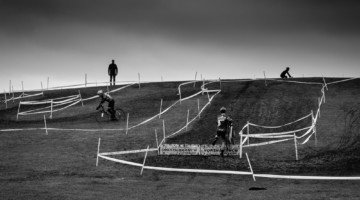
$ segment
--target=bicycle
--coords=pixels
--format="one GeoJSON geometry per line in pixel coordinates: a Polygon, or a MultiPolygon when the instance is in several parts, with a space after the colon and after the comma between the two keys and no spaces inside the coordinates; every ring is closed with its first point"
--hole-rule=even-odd
{"type": "MultiPolygon", "coordinates": [[[[97,109],[100,113],[100,115],[96,115],[96,119],[98,122],[101,121],[110,121],[112,120],[111,115],[107,110],[108,109],[105,109],[103,105],[99,105],[101,106],[97,109]]],[[[127,117],[127,111],[126,113],[123,109],[116,107],[115,110],[115,114],[116,120],[120,120],[125,121],[127,117]]]]}

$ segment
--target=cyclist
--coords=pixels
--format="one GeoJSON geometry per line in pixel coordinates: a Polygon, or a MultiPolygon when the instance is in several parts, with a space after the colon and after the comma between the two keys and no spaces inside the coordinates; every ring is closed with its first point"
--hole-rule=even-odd
{"type": "Polygon", "coordinates": [[[105,93],[101,90],[100,89],[97,93],[98,95],[101,99],[101,100],[97,108],[96,107],[97,111],[106,100],[108,103],[108,107],[107,111],[111,114],[111,120],[117,120],[115,116],[115,102],[113,98],[108,94],[105,93]]]}
{"type": "Polygon", "coordinates": [[[280,77],[284,79],[285,78],[291,78],[292,77],[289,73],[290,68],[289,67],[285,67],[287,68],[280,74],[280,77]],[[289,76],[286,76],[287,75],[289,76]]]}
{"type": "Polygon", "coordinates": [[[220,156],[224,157],[224,152],[226,147],[228,147],[229,143],[230,143],[227,137],[228,128],[232,126],[232,121],[233,121],[226,113],[226,109],[225,107],[221,107],[220,111],[220,115],[218,115],[217,120],[217,136],[216,134],[215,139],[212,143],[214,146],[220,136],[222,143],[220,150],[221,150],[220,156]]]}

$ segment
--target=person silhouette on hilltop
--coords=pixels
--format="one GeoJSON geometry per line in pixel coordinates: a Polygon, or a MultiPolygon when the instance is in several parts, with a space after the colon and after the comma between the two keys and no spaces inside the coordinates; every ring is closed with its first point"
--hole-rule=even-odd
{"type": "Polygon", "coordinates": [[[108,74],[110,77],[110,86],[113,85],[115,85],[116,81],[115,80],[116,75],[117,77],[118,71],[117,65],[116,65],[114,60],[111,61],[113,62],[109,65],[108,70],[108,74]]]}
{"type": "Polygon", "coordinates": [[[289,69],[291,68],[287,67],[286,68],[280,75],[281,78],[288,78],[292,77],[289,73],[289,69]],[[287,75],[290,77],[285,76],[287,75]]]}

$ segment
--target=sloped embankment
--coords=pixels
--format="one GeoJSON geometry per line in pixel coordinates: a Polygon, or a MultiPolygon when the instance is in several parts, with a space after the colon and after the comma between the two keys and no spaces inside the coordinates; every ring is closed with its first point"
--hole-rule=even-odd
{"type": "MultiPolygon", "coordinates": [[[[295,153],[293,141],[257,147],[245,148],[253,163],[254,170],[258,172],[277,173],[326,174],[350,174],[357,173],[360,165],[359,139],[360,106],[356,99],[359,99],[358,91],[360,80],[329,85],[326,91],[326,102],[321,108],[321,117],[317,124],[317,138],[313,136],[307,144],[298,146],[300,161],[295,161],[295,153]]],[[[191,130],[169,139],[166,143],[189,144],[209,144],[216,132],[216,116],[221,106],[227,107],[228,113],[234,120],[236,134],[249,121],[256,124],[272,126],[285,124],[296,120],[318,109],[318,99],[321,95],[321,84],[314,85],[271,81],[266,87],[263,81],[245,81],[243,82],[231,82],[223,83],[221,93],[216,97],[211,105],[196,123],[191,130]]],[[[227,157],[223,162],[219,157],[169,156],[152,159],[147,163],[176,165],[188,168],[204,168],[240,170],[246,168],[247,163],[242,159],[227,157]]],[[[310,126],[311,118],[302,122],[276,131],[294,130],[300,127],[310,126]]],[[[307,79],[306,82],[316,82],[321,83],[323,79],[307,79]]],[[[235,142],[239,142],[238,135],[235,142]]],[[[261,131],[252,129],[252,132],[261,131]]]]}

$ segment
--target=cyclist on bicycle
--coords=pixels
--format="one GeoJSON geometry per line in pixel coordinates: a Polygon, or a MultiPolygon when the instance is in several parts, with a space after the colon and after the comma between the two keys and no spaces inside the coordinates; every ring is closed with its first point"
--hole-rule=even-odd
{"type": "Polygon", "coordinates": [[[220,115],[217,116],[217,135],[216,135],[214,140],[211,145],[215,145],[219,137],[221,138],[222,142],[220,150],[221,151],[220,156],[222,156],[223,158],[224,154],[225,148],[228,148],[230,144],[229,138],[228,135],[228,129],[232,127],[232,123],[233,121],[226,113],[226,109],[225,107],[221,107],[220,111],[220,115]]]}
{"type": "Polygon", "coordinates": [[[108,107],[107,111],[111,114],[111,120],[117,120],[115,116],[115,102],[113,98],[108,94],[105,93],[101,90],[100,89],[97,93],[101,99],[101,100],[97,108],[95,109],[97,110],[101,107],[104,102],[107,101],[108,103],[108,107]]]}

